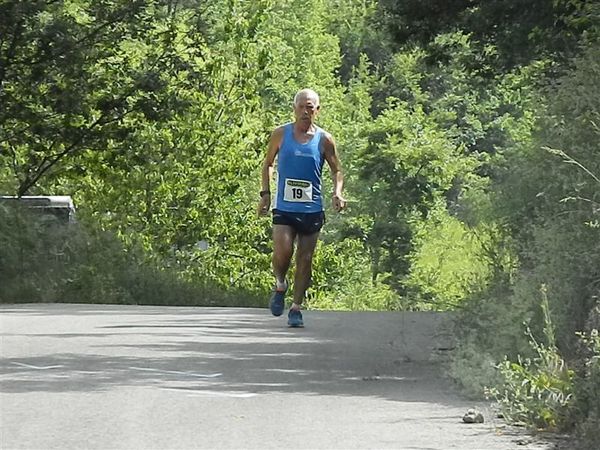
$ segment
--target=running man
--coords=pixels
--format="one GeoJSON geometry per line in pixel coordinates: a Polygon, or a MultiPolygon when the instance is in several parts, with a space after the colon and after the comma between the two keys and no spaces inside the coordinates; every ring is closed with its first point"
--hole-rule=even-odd
{"type": "Polygon", "coordinates": [[[303,89],[296,93],[293,106],[295,121],[276,128],[270,138],[262,170],[262,187],[260,192],[259,215],[267,215],[271,204],[270,184],[273,173],[274,162],[277,156],[277,186],[273,212],[273,252],[272,263],[276,282],[270,302],[270,310],[274,316],[281,316],[285,308],[284,298],[288,287],[287,274],[294,251],[294,244],[296,240],[296,269],[294,283],[293,301],[288,314],[288,326],[293,327],[304,327],[301,306],[311,281],[312,261],[319,234],[325,220],[322,197],[322,168],[326,160],[330,168],[333,180],[332,206],[338,212],[344,208],[346,202],[342,195],[343,177],[335,143],[331,135],[315,124],[320,108],[319,95],[311,89],[303,89]]]}

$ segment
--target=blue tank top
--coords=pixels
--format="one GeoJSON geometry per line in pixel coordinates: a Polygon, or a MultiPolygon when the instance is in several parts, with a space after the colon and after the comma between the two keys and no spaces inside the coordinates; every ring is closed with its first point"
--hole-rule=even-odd
{"type": "Polygon", "coordinates": [[[311,140],[304,144],[297,142],[293,135],[293,123],[284,124],[283,138],[278,152],[277,173],[277,193],[274,208],[283,211],[305,213],[310,213],[323,211],[323,205],[321,193],[322,169],[324,162],[324,158],[320,148],[320,144],[323,133],[322,128],[316,127],[315,134],[311,140]]]}

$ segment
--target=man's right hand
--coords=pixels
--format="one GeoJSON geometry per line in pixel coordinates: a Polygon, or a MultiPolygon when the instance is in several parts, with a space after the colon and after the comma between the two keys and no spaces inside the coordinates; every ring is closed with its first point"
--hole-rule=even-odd
{"type": "Polygon", "coordinates": [[[265,216],[269,213],[270,205],[270,194],[266,194],[261,197],[261,198],[259,202],[258,209],[258,215],[261,216],[265,216]]]}

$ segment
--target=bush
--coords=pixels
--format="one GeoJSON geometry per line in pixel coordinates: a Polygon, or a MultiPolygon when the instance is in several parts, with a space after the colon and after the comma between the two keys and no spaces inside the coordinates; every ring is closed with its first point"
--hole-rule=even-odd
{"type": "Polygon", "coordinates": [[[519,355],[516,361],[510,361],[507,357],[497,366],[502,378],[501,386],[488,388],[488,395],[492,397],[498,402],[504,417],[511,422],[535,428],[552,429],[564,428],[568,422],[570,401],[573,394],[573,382],[574,372],[568,367],[556,348],[554,328],[550,316],[548,301],[543,287],[542,292],[542,308],[545,322],[544,333],[546,342],[538,342],[528,327],[527,332],[531,346],[535,353],[535,358],[523,358],[519,355]]]}
{"type": "Polygon", "coordinates": [[[35,214],[15,204],[0,204],[0,246],[2,250],[0,254],[0,300],[5,302],[38,301],[54,301],[61,286],[65,267],[69,265],[69,257],[67,243],[71,227],[62,223],[54,216],[35,214]]]}
{"type": "Polygon", "coordinates": [[[374,280],[372,276],[370,261],[364,250],[363,244],[358,240],[349,238],[339,242],[320,242],[314,257],[314,265],[312,287],[307,294],[307,305],[312,309],[363,311],[368,310],[376,310],[380,311],[400,309],[400,297],[384,282],[380,279],[374,280]]]}
{"type": "Polygon", "coordinates": [[[184,279],[176,266],[167,268],[158,260],[150,259],[138,248],[128,248],[113,234],[80,224],[65,224],[39,217],[26,210],[20,208],[1,206],[0,214],[0,301],[4,303],[47,302],[210,306],[262,306],[264,299],[230,288],[199,280],[184,279]]]}
{"type": "Polygon", "coordinates": [[[580,438],[580,444],[579,448],[582,450],[592,448],[600,442],[600,336],[597,328],[593,328],[589,332],[580,334],[584,349],[584,363],[581,368],[578,378],[575,384],[575,400],[574,404],[576,413],[573,419],[577,424],[577,433],[580,438]]]}
{"type": "Polygon", "coordinates": [[[501,381],[501,377],[496,368],[496,361],[493,355],[481,350],[479,344],[469,341],[462,341],[457,347],[453,353],[449,368],[449,375],[459,386],[463,394],[474,399],[481,399],[485,394],[486,386],[498,385],[501,381]]]}

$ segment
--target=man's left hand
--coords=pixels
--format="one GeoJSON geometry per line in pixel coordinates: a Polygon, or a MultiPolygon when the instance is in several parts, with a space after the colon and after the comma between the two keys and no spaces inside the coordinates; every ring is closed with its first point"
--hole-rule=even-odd
{"type": "Polygon", "coordinates": [[[346,200],[340,195],[338,195],[334,194],[332,198],[332,203],[333,207],[336,212],[339,212],[345,208],[346,204],[346,200]]]}

